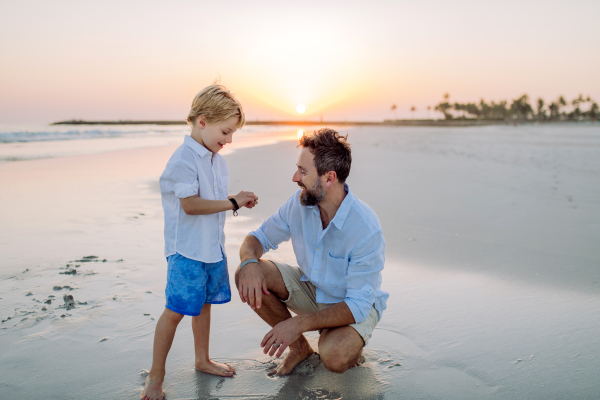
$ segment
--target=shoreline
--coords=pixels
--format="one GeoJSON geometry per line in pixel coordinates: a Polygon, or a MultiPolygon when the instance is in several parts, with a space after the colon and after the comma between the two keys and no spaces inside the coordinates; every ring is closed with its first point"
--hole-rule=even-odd
{"type": "MultiPolygon", "coordinates": [[[[35,140],[4,142],[0,142],[0,164],[39,159],[70,157],[144,148],[154,148],[168,146],[178,146],[182,143],[183,139],[189,132],[182,127],[172,131],[150,135],[139,134],[135,136],[126,133],[122,136],[79,137],[75,135],[71,138],[60,138],[48,140],[35,140]]],[[[297,129],[272,127],[271,129],[249,129],[235,137],[235,144],[225,147],[220,154],[224,155],[248,147],[262,146],[280,141],[296,140],[298,134],[297,129]]],[[[107,130],[120,128],[103,128],[107,130]]],[[[139,128],[141,130],[150,128],[139,128]]]]}
{"type": "MultiPolygon", "coordinates": [[[[245,125],[264,126],[314,126],[318,125],[323,126],[380,126],[389,127],[400,126],[449,127],[460,127],[477,126],[522,124],[583,124],[588,123],[595,124],[595,121],[561,121],[517,120],[512,121],[508,120],[482,120],[462,119],[444,120],[440,119],[436,120],[432,119],[412,120],[405,119],[405,120],[363,121],[310,121],[306,120],[302,121],[286,120],[272,121],[262,120],[246,121],[245,125]]],[[[160,120],[139,120],[97,121],[75,120],[52,122],[50,125],[187,125],[186,121],[160,120]]]]}

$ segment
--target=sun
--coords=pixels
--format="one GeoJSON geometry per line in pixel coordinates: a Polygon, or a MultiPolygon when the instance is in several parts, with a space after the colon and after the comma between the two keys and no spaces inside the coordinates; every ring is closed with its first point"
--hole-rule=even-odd
{"type": "Polygon", "coordinates": [[[306,111],[306,107],[304,105],[300,104],[301,105],[297,105],[296,110],[297,112],[301,114],[305,112],[306,111]]]}

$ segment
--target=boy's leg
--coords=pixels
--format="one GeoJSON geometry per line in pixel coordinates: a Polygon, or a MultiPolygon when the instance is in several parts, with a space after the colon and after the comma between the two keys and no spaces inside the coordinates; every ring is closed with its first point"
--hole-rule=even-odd
{"type": "Polygon", "coordinates": [[[235,369],[229,365],[214,362],[209,359],[209,344],[210,330],[211,308],[211,304],[204,304],[200,315],[192,318],[192,328],[194,337],[195,353],[195,368],[199,371],[225,377],[232,377],[235,373],[235,369]]]}
{"type": "Polygon", "coordinates": [[[144,390],[142,396],[142,400],[155,400],[164,398],[164,394],[162,390],[162,384],[164,380],[166,359],[172,344],[176,329],[183,316],[166,308],[159,319],[155,331],[153,353],[153,360],[151,369],[146,381],[144,390]]]}

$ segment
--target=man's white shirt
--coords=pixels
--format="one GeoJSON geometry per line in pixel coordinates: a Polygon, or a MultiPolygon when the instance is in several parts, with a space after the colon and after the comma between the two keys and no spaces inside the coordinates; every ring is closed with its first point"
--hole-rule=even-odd
{"type": "Polygon", "coordinates": [[[321,303],[336,303],[345,301],[354,317],[356,323],[363,321],[368,316],[374,304],[380,319],[389,294],[381,290],[382,272],[385,259],[385,244],[381,225],[375,213],[364,203],[355,197],[345,184],[346,196],[327,228],[323,230],[318,206],[302,206],[299,201],[299,191],[290,197],[277,212],[263,222],[260,228],[250,233],[259,240],[265,253],[291,238],[298,265],[304,274],[300,280],[312,282],[316,288],[316,302],[321,303]]]}

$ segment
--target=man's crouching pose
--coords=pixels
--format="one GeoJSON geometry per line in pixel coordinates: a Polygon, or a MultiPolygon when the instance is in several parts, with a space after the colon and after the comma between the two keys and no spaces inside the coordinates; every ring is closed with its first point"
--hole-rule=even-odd
{"type": "Polygon", "coordinates": [[[339,373],[358,365],[361,354],[384,310],[389,295],[381,290],[385,245],[381,225],[375,213],[353,195],[345,181],[349,174],[351,165],[351,151],[346,139],[333,130],[324,128],[300,139],[301,148],[297,161],[297,169],[292,178],[302,189],[293,195],[255,231],[251,232],[245,239],[240,250],[241,263],[235,274],[236,283],[242,301],[248,303],[263,320],[273,327],[264,337],[261,343],[264,353],[280,357],[286,348],[291,348],[283,361],[271,374],[284,375],[290,373],[294,367],[314,352],[303,333],[308,331],[319,330],[318,352],[324,365],[328,370],[339,373]],[[290,238],[299,267],[259,259],[262,255],[290,238]],[[293,318],[289,310],[297,314],[293,318]]]}

